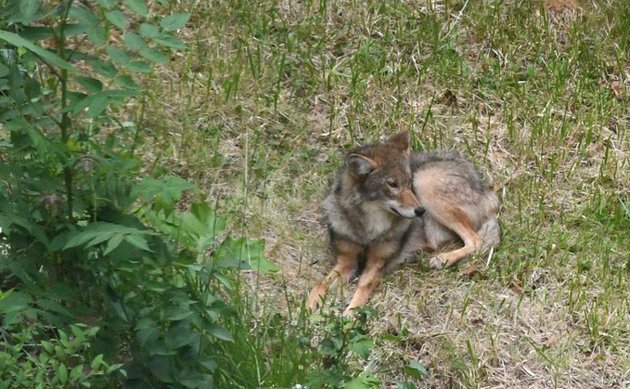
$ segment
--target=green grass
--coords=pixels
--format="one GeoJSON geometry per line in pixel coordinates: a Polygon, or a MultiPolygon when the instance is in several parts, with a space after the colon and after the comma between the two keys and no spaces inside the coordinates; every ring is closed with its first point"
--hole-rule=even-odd
{"type": "MultiPolygon", "coordinates": [[[[502,201],[503,240],[486,269],[486,258],[477,258],[453,271],[431,271],[419,265],[405,268],[389,276],[370,302],[379,313],[370,323],[370,335],[376,342],[369,359],[353,361],[357,374],[369,364],[385,385],[401,379],[417,380],[419,386],[512,387],[624,386],[630,384],[630,238],[630,184],[629,97],[630,6],[622,0],[580,1],[581,8],[556,12],[545,6],[559,1],[474,2],[470,1],[245,1],[229,0],[220,2],[184,2],[193,15],[185,34],[190,50],[174,60],[173,69],[164,69],[148,82],[155,92],[148,114],[151,130],[143,151],[150,166],[184,175],[204,188],[210,201],[231,217],[233,231],[265,239],[269,258],[281,266],[281,274],[251,282],[249,293],[257,296],[260,319],[297,310],[304,294],[330,265],[324,228],[319,222],[318,204],[348,148],[406,129],[411,130],[416,149],[456,148],[478,164],[495,185],[502,201]],[[429,377],[405,378],[403,368],[409,360],[418,360],[428,368],[429,377]]],[[[260,339],[272,341],[278,335],[266,332],[260,339]]],[[[273,352],[260,346],[256,355],[273,352]]]]}

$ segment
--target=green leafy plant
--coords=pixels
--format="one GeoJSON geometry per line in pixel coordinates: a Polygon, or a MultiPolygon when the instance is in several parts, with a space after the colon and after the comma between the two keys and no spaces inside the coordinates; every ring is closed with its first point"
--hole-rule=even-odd
{"type": "Polygon", "coordinates": [[[378,387],[381,383],[369,370],[353,377],[353,370],[350,366],[351,361],[357,358],[364,360],[368,358],[370,351],[374,345],[366,330],[366,321],[376,313],[368,308],[361,308],[358,321],[341,316],[334,316],[329,314],[319,315],[313,315],[312,320],[316,323],[320,323],[322,332],[317,352],[321,356],[322,364],[321,369],[313,370],[307,378],[307,386],[312,387],[336,387],[340,384],[346,383],[347,387],[360,388],[378,387]]]}
{"type": "Polygon", "coordinates": [[[262,242],[227,237],[224,222],[206,203],[193,204],[187,212],[173,211],[185,191],[195,188],[178,177],[136,179],[142,165],[135,155],[143,125],[142,110],[133,118],[122,108],[145,101],[140,80],[156,64],[167,63],[169,50],[185,48],[174,33],[186,24],[188,13],[166,13],[167,1],[152,5],[141,0],[84,2],[64,1],[58,4],[12,0],[4,3],[0,18],[0,222],[4,254],[0,262],[4,340],[2,357],[7,362],[2,374],[19,385],[110,385],[123,379],[129,385],[208,387],[219,369],[218,355],[226,350],[220,344],[233,341],[233,336],[222,324],[237,319],[229,300],[235,289],[227,269],[275,270],[273,265],[264,258],[262,242]],[[90,323],[90,328],[79,326],[76,322],[90,323]]]}
{"type": "MultiPolygon", "coordinates": [[[[117,372],[125,374],[121,364],[108,364],[104,359],[103,353],[90,357],[91,342],[99,331],[99,327],[89,327],[81,324],[71,325],[69,334],[61,330],[57,330],[57,337],[49,340],[41,339],[46,329],[33,323],[17,332],[9,333],[3,331],[3,339],[0,344],[0,388],[59,386],[89,386],[93,383],[105,383],[105,378],[117,372]]],[[[6,310],[7,305],[3,304],[6,310]]]]}

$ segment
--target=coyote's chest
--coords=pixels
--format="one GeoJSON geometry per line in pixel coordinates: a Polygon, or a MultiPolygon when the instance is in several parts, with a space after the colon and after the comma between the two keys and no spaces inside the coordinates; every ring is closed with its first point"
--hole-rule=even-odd
{"type": "Polygon", "coordinates": [[[393,215],[385,211],[380,207],[375,204],[369,203],[361,205],[364,216],[364,220],[363,227],[366,237],[371,241],[390,231],[393,225],[393,215]]]}
{"type": "Polygon", "coordinates": [[[381,238],[393,229],[395,220],[395,217],[377,205],[372,203],[365,203],[355,208],[349,209],[344,207],[333,201],[324,203],[324,210],[331,228],[337,233],[345,236],[360,244],[369,244],[374,241],[381,238]]]}

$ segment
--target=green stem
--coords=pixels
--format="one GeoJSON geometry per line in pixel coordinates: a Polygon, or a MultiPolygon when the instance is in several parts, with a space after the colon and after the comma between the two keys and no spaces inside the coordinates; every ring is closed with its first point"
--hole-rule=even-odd
{"type": "Polygon", "coordinates": [[[139,118],[136,122],[136,130],[134,136],[132,145],[130,151],[130,157],[133,157],[137,146],[138,146],[140,139],[140,131],[143,126],[144,118],[145,111],[146,97],[143,97],[141,103],[141,109],[140,113],[139,118]]]}
{"type": "MultiPolygon", "coordinates": [[[[69,139],[69,133],[72,123],[67,109],[68,91],[68,71],[62,68],[59,76],[61,91],[61,104],[62,118],[60,123],[61,137],[62,143],[66,146],[69,139]]],[[[63,171],[65,185],[67,198],[67,217],[71,222],[73,219],[73,202],[74,198],[73,187],[73,173],[70,161],[65,161],[63,171]]],[[[74,0],[68,0],[65,5],[64,12],[61,19],[61,23],[59,27],[59,33],[57,36],[58,54],[63,60],[68,60],[65,49],[65,31],[66,23],[69,11],[74,0]]]]}

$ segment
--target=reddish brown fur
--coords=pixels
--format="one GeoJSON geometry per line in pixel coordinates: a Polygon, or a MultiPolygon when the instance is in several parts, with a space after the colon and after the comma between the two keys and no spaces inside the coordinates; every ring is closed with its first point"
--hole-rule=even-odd
{"type": "Polygon", "coordinates": [[[364,270],[359,279],[357,289],[352,299],[344,312],[344,316],[352,315],[354,309],[366,303],[374,289],[379,286],[382,279],[383,271],[389,261],[396,252],[396,247],[392,244],[386,244],[382,245],[378,245],[368,248],[366,255],[366,265],[364,270]]]}
{"type": "Polygon", "coordinates": [[[358,267],[358,258],[364,248],[350,241],[340,240],[335,241],[336,263],[332,270],[329,273],[319,284],[314,287],[309,296],[307,303],[309,307],[313,307],[317,305],[326,293],[329,288],[337,284],[340,279],[343,282],[348,282],[358,267]]]}

